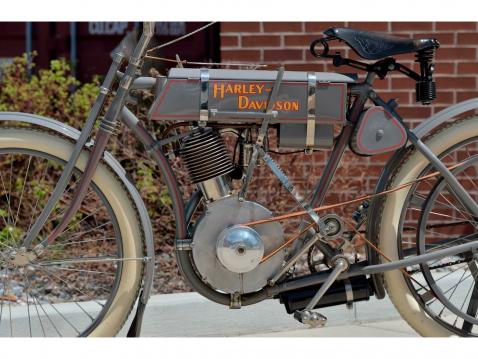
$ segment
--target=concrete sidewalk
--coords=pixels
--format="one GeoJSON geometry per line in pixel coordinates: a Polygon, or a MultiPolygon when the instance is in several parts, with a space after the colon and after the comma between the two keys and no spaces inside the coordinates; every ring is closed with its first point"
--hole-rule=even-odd
{"type": "MultiPolygon", "coordinates": [[[[417,336],[417,334],[402,320],[390,301],[386,298],[382,300],[377,300],[372,297],[369,301],[356,303],[354,310],[347,310],[344,305],[337,307],[324,308],[319,311],[328,318],[328,325],[323,328],[309,329],[287,314],[284,307],[276,300],[268,300],[249,307],[244,307],[239,310],[233,310],[211,302],[196,293],[183,293],[177,294],[156,295],[151,298],[144,315],[142,337],[212,337],[246,336],[263,337],[267,336],[308,337],[390,337],[417,336]]],[[[120,336],[125,336],[131,317],[125,328],[121,331],[120,336]]]]}

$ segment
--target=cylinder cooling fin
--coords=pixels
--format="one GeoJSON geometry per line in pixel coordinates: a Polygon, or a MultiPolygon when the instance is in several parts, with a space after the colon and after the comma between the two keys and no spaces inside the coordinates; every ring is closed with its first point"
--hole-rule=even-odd
{"type": "Polygon", "coordinates": [[[225,175],[233,171],[234,167],[224,143],[221,137],[217,131],[211,128],[206,128],[194,133],[184,139],[180,150],[180,154],[185,164],[191,180],[195,184],[200,183],[217,177],[225,175]]]}

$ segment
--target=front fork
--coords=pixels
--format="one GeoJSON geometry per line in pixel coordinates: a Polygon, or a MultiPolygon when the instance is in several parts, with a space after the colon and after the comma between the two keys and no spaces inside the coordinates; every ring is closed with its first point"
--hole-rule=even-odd
{"type": "MultiPolygon", "coordinates": [[[[63,231],[79,208],[86,194],[97,167],[104,153],[107,144],[116,127],[120,113],[122,109],[136,73],[140,68],[143,55],[154,33],[154,23],[144,23],[143,32],[140,39],[128,61],[128,65],[120,81],[116,94],[103,119],[100,124],[93,148],[90,154],[82,176],[72,198],[71,203],[58,225],[42,242],[33,249],[33,255],[38,256],[48,244],[52,243],[63,231]]],[[[22,242],[22,249],[27,250],[39,233],[65,189],[70,179],[77,161],[96,121],[104,105],[105,99],[110,92],[119,69],[124,59],[127,55],[121,52],[114,57],[113,62],[102,85],[98,96],[79,139],[60,179],[45,207],[22,242]]]]}

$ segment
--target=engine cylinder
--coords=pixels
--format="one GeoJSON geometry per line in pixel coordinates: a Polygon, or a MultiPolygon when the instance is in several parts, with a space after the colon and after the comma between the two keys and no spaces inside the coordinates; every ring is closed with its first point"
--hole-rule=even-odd
{"type": "Polygon", "coordinates": [[[184,139],[180,150],[180,154],[183,159],[191,180],[195,184],[201,183],[214,178],[225,175],[233,171],[234,167],[226,148],[219,134],[215,129],[207,128],[189,136],[184,139]]]}

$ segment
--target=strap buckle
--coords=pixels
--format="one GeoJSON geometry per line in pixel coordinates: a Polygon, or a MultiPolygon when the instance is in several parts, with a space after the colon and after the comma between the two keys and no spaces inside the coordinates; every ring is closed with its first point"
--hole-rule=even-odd
{"type": "Polygon", "coordinates": [[[315,73],[307,73],[308,82],[307,86],[308,90],[307,97],[307,115],[306,134],[305,153],[310,155],[313,151],[315,142],[316,112],[316,93],[317,77],[315,73]]]}

